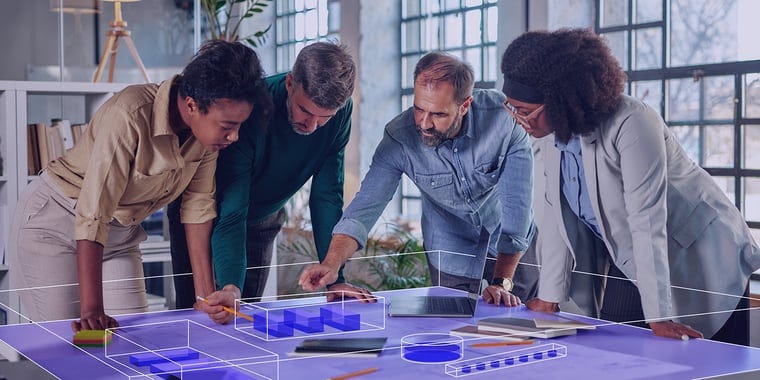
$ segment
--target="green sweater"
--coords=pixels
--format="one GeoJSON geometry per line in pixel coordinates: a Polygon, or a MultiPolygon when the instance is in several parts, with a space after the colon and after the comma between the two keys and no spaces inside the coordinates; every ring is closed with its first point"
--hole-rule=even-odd
{"type": "MultiPolygon", "coordinates": [[[[334,226],[342,215],[344,174],[344,151],[349,140],[352,108],[351,99],[324,125],[308,136],[299,135],[293,131],[287,117],[285,73],[266,78],[274,105],[273,114],[268,126],[252,125],[251,118],[240,128],[239,141],[220,152],[216,173],[218,218],[215,223],[211,241],[216,282],[219,287],[232,283],[242,289],[245,277],[246,259],[246,223],[256,223],[282,209],[288,200],[312,177],[309,205],[315,241],[319,259],[323,260],[327,252],[334,226]]],[[[344,281],[340,273],[338,282],[344,281]]]]}

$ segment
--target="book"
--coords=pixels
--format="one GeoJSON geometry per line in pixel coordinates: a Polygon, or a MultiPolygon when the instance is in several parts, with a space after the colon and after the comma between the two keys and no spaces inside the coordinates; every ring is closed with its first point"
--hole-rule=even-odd
{"type": "Polygon", "coordinates": [[[305,339],[289,356],[313,356],[336,355],[340,357],[375,357],[379,356],[388,338],[324,338],[322,339],[305,339]]]}
{"type": "Polygon", "coordinates": [[[493,317],[479,320],[477,325],[478,331],[482,330],[524,337],[543,338],[545,339],[576,334],[578,329],[594,329],[595,326],[576,321],[568,320],[530,319],[502,317],[493,317]]]}
{"type": "Polygon", "coordinates": [[[504,341],[521,341],[527,338],[520,336],[516,336],[506,333],[492,331],[479,329],[477,325],[467,325],[465,326],[450,330],[450,335],[454,335],[464,337],[468,337],[487,338],[496,339],[504,341]]]}
{"type": "Polygon", "coordinates": [[[37,135],[37,128],[36,124],[29,124],[27,127],[27,161],[28,171],[27,173],[30,177],[38,174],[41,168],[40,161],[39,147],[37,135]]]}
{"type": "Polygon", "coordinates": [[[39,154],[39,160],[40,166],[38,171],[44,169],[47,165],[50,159],[49,154],[47,131],[46,132],[47,128],[44,123],[35,123],[38,147],[37,150],[39,154]]]}

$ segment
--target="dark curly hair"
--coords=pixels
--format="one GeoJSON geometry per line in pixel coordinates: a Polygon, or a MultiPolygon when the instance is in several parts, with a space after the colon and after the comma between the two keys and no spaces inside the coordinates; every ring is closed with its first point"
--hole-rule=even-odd
{"type": "Polygon", "coordinates": [[[537,89],[543,96],[547,120],[555,130],[555,135],[561,142],[567,142],[572,134],[585,134],[595,130],[604,119],[614,112],[619,104],[627,79],[626,75],[602,38],[588,29],[561,29],[553,32],[541,31],[532,31],[522,34],[509,45],[502,57],[501,70],[505,77],[537,89]]]}
{"type": "Polygon", "coordinates": [[[189,96],[196,101],[202,113],[207,113],[209,106],[219,99],[227,99],[250,102],[254,107],[255,113],[262,123],[267,121],[273,107],[270,93],[264,79],[264,71],[256,54],[252,49],[239,42],[229,42],[221,40],[212,40],[203,44],[190,62],[184,69],[180,76],[175,80],[181,96],[189,96]]]}

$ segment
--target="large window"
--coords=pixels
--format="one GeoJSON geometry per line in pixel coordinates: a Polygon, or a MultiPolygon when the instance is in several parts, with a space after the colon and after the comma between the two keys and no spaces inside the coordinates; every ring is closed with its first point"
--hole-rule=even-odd
{"type": "Polygon", "coordinates": [[[629,77],[628,92],[658,110],[690,156],[710,173],[718,184],[742,212],[756,238],[760,238],[760,46],[756,41],[760,27],[754,16],[760,13],[760,2],[751,0],[597,0],[597,32],[604,35],[629,77]]]}
{"type": "MultiPolygon", "coordinates": [[[[401,66],[402,110],[411,107],[413,100],[413,74],[416,63],[425,53],[435,50],[445,51],[467,61],[472,65],[475,75],[475,86],[479,88],[494,88],[497,77],[499,56],[496,48],[498,17],[497,0],[402,0],[401,31],[401,66]]],[[[419,189],[407,178],[403,177],[401,191],[401,212],[406,216],[413,217],[419,215],[421,210],[419,189]]]]}
{"type": "Polygon", "coordinates": [[[312,42],[325,39],[338,40],[338,31],[340,24],[340,5],[339,0],[277,0],[275,28],[276,48],[276,72],[285,72],[290,70],[298,53],[303,47],[312,42]]]}

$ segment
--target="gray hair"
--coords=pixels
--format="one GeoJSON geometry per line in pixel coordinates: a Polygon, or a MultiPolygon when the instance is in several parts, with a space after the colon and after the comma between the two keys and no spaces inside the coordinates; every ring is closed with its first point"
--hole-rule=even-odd
{"type": "Polygon", "coordinates": [[[415,85],[432,85],[444,82],[450,83],[454,89],[454,95],[456,103],[463,103],[472,93],[474,86],[474,75],[472,67],[467,63],[447,53],[437,51],[433,51],[423,56],[418,62],[415,68],[414,75],[414,81],[415,85]]]}
{"type": "Polygon", "coordinates": [[[305,47],[301,50],[297,57],[291,73],[293,79],[296,85],[302,85],[305,93],[318,107],[331,110],[341,108],[352,94],[356,75],[356,69],[353,59],[349,53],[347,46],[331,42],[316,42],[305,47]]]}

